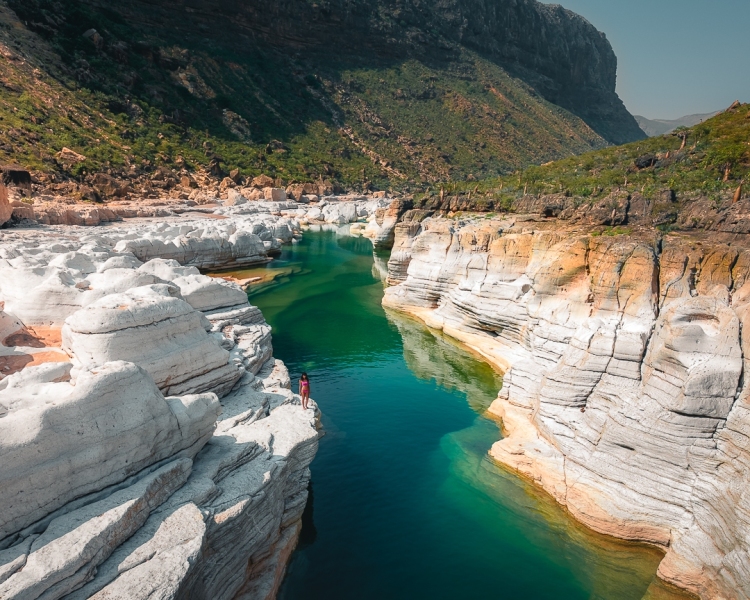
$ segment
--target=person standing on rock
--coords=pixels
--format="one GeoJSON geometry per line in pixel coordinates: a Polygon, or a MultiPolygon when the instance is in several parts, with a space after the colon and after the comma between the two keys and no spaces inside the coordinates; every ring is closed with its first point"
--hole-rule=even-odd
{"type": "Polygon", "coordinates": [[[310,393],[310,385],[307,373],[302,373],[299,382],[299,393],[301,397],[302,404],[303,410],[307,410],[308,406],[309,399],[310,393]]]}

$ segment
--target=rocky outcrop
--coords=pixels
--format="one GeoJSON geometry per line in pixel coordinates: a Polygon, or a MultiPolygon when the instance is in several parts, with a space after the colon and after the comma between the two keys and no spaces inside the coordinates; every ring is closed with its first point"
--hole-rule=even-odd
{"type": "Polygon", "coordinates": [[[750,456],[748,387],[745,375],[750,250],[744,240],[661,234],[646,229],[632,236],[603,236],[551,219],[514,217],[506,220],[454,221],[428,218],[417,231],[397,228],[396,248],[409,248],[389,264],[392,280],[402,282],[386,290],[384,305],[411,313],[474,348],[506,371],[503,388],[491,410],[503,418],[506,436],[491,449],[492,457],[536,481],[579,519],[600,532],[662,546],[667,553],[658,570],[661,577],[706,598],[750,598],[750,549],[745,541],[750,531],[750,505],[746,493],[750,456]]]}
{"type": "Polygon", "coordinates": [[[153,258],[162,258],[175,260],[181,264],[194,266],[205,269],[216,269],[249,266],[266,262],[269,252],[279,252],[280,243],[276,241],[271,231],[261,223],[248,223],[249,227],[238,229],[235,222],[225,223],[220,221],[197,228],[171,227],[159,226],[153,227],[134,239],[121,240],[116,247],[117,251],[131,253],[142,261],[147,261],[153,258]]]}
{"type": "Polygon", "coordinates": [[[10,219],[13,212],[13,209],[8,200],[7,188],[4,185],[0,184],[0,225],[4,224],[10,219]]]}
{"type": "Polygon", "coordinates": [[[170,403],[160,394],[147,374],[132,363],[111,362],[101,363],[96,371],[84,371],[71,382],[53,383],[52,378],[61,371],[35,367],[8,377],[0,396],[4,408],[2,450],[3,455],[2,482],[3,511],[0,534],[4,538],[36,522],[77,498],[125,480],[128,476],[164,459],[181,453],[192,458],[211,437],[220,409],[216,395],[177,397],[170,403]],[[54,408],[38,400],[39,395],[54,402],[54,408]],[[109,449],[116,449],[107,461],[101,458],[109,449]],[[178,426],[178,417],[187,416],[191,419],[183,419],[184,429],[178,426]]]}
{"type": "MultiPolygon", "coordinates": [[[[0,566],[0,598],[92,598],[274,598],[299,533],[318,436],[316,410],[303,411],[292,391],[286,366],[272,357],[270,328],[239,286],[202,275],[195,267],[173,260],[174,251],[144,262],[119,245],[169,231],[165,223],[107,230],[101,237],[71,230],[34,229],[5,234],[0,250],[0,417],[0,566]]],[[[210,234],[220,250],[205,261],[223,260],[231,238],[260,219],[239,217],[210,234]],[[219,243],[217,230],[227,236],[219,243]]],[[[288,218],[264,215],[271,246],[282,243],[272,233],[288,226],[288,218]]],[[[214,220],[187,224],[186,234],[214,220]]],[[[256,232],[252,248],[266,249],[256,232]]],[[[193,255],[185,253],[179,257],[195,263],[193,255]]]]}
{"type": "Polygon", "coordinates": [[[394,230],[397,224],[408,210],[412,208],[412,202],[408,200],[393,200],[387,208],[381,208],[375,211],[368,220],[368,224],[363,233],[364,236],[372,239],[375,249],[392,249],[395,237],[394,230]]]}
{"type": "Polygon", "coordinates": [[[92,368],[98,364],[122,360],[142,365],[166,396],[211,391],[222,397],[232,389],[241,375],[236,363],[230,360],[230,353],[221,346],[223,335],[218,339],[210,335],[211,323],[181,297],[178,287],[162,284],[134,288],[124,293],[108,295],[69,316],[62,331],[63,349],[71,355],[75,356],[84,368],[92,368]]]}

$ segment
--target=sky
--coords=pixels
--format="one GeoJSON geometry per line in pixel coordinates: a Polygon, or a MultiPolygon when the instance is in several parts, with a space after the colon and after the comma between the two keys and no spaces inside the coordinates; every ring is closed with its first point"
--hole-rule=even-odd
{"type": "Polygon", "coordinates": [[[557,0],[556,2],[583,16],[607,36],[618,58],[618,93],[631,113],[649,118],[672,119],[691,114],[713,112],[727,107],[736,100],[750,103],[750,0],[557,0]]]}

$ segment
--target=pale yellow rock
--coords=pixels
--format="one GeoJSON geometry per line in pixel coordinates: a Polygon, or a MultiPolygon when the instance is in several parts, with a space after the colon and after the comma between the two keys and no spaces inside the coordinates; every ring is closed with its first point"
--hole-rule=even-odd
{"type": "Polygon", "coordinates": [[[2,184],[0,184],[0,226],[9,220],[13,212],[13,208],[10,204],[8,200],[7,188],[2,184]]]}

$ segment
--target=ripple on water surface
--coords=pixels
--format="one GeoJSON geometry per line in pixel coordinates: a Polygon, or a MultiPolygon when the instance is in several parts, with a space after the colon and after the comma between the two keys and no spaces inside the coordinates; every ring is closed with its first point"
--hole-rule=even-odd
{"type": "Polygon", "coordinates": [[[302,536],[279,595],[284,600],[336,599],[497,598],[636,600],[643,598],[675,600],[686,597],[655,580],[660,552],[595,534],[578,525],[552,500],[521,479],[493,464],[487,457],[488,448],[501,436],[498,424],[484,414],[502,384],[501,376],[466,350],[409,319],[381,309],[383,258],[374,262],[370,241],[328,233],[308,233],[301,243],[285,250],[281,258],[268,266],[281,276],[264,278],[264,287],[250,294],[273,327],[275,355],[286,362],[294,380],[302,370],[310,373],[312,394],[321,406],[326,433],[312,467],[312,495],[304,518],[302,536]]]}

